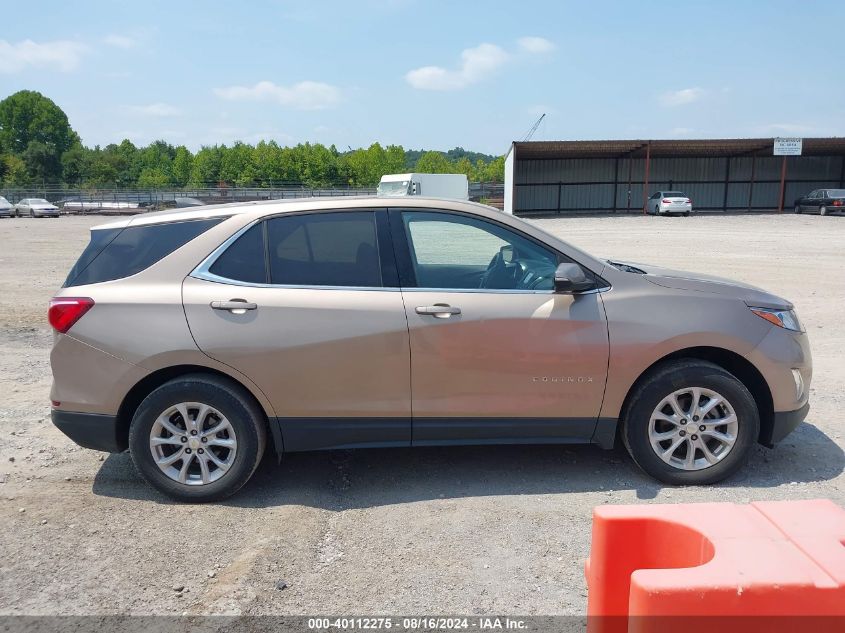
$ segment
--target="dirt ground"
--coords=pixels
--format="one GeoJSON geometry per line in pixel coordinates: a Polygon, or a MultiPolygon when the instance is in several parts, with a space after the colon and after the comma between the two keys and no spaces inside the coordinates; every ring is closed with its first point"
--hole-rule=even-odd
{"type": "Polygon", "coordinates": [[[845,334],[839,315],[845,308],[845,218],[789,215],[673,218],[635,217],[572,218],[537,221],[541,226],[596,254],[727,276],[755,284],[793,300],[811,338],[815,367],[809,420],[773,452],[758,447],[741,475],[710,488],[664,488],[639,472],[621,451],[606,452],[594,447],[512,447],[393,449],[294,454],[278,465],[266,459],[252,481],[234,498],[218,505],[174,505],[140,481],[127,454],[108,455],[76,447],[49,423],[50,332],[45,322],[46,303],[88,240],[88,228],[104,219],[82,217],[0,220],[0,589],[0,614],[410,614],[583,614],[587,604],[582,562],[589,552],[591,508],[604,504],[660,503],[828,498],[845,505],[844,432],[845,334]]]}

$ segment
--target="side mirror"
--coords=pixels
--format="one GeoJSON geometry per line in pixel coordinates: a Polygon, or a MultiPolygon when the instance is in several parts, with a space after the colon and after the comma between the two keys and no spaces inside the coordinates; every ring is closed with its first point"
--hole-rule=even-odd
{"type": "Polygon", "coordinates": [[[592,289],[593,283],[586,275],[584,271],[578,264],[572,263],[562,263],[556,268],[554,279],[554,284],[555,292],[572,294],[592,289]]]}

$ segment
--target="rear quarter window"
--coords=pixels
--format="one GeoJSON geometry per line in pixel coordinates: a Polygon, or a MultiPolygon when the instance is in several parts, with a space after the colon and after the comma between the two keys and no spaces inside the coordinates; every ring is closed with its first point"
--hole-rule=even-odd
{"type": "Polygon", "coordinates": [[[223,218],[208,219],[148,225],[118,229],[95,230],[91,232],[91,240],[70,272],[63,287],[67,287],[91,284],[115,280],[131,276],[149,267],[220,222],[223,218]]]}

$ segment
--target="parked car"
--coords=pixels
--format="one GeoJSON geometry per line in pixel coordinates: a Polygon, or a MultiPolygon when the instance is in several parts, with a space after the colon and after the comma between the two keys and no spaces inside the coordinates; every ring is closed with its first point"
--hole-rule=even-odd
{"type": "Polygon", "coordinates": [[[318,199],[201,207],[140,215],[94,227],[88,244],[49,307],[49,321],[56,333],[52,353],[52,421],[80,446],[106,451],[129,450],[141,474],[159,490],[179,500],[216,500],[237,491],[251,476],[268,444],[277,453],[338,448],[523,443],[593,443],[611,449],[619,437],[638,465],[653,477],[671,484],[709,484],[740,469],[754,443],[775,446],[805,418],[812,370],[808,338],[790,302],[750,286],[708,276],[598,259],[520,219],[476,203],[412,197],[399,201],[389,198],[318,199]]]}
{"type": "Polygon", "coordinates": [[[5,197],[0,196],[0,217],[11,217],[13,212],[13,207],[8,201],[5,197]]]}
{"type": "Polygon", "coordinates": [[[692,210],[692,200],[685,193],[678,191],[660,191],[654,193],[648,200],[646,209],[647,213],[657,215],[662,215],[681,214],[687,217],[692,210]]]}
{"type": "Polygon", "coordinates": [[[826,215],[832,212],[845,210],[845,189],[820,189],[810,192],[806,197],[798,198],[795,202],[795,213],[801,213],[804,211],[812,211],[817,212],[821,215],[826,215]]]}
{"type": "Polygon", "coordinates": [[[15,205],[15,215],[18,217],[25,215],[32,217],[59,217],[59,208],[44,199],[36,198],[24,198],[15,205]]]}

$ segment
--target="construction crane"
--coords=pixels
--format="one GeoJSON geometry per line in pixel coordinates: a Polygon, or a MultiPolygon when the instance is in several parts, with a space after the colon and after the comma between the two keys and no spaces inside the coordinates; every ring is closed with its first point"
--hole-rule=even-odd
{"type": "Polygon", "coordinates": [[[522,142],[525,142],[531,139],[534,134],[544,119],[546,115],[544,112],[537,120],[530,129],[527,133],[522,139],[522,142]]]}

